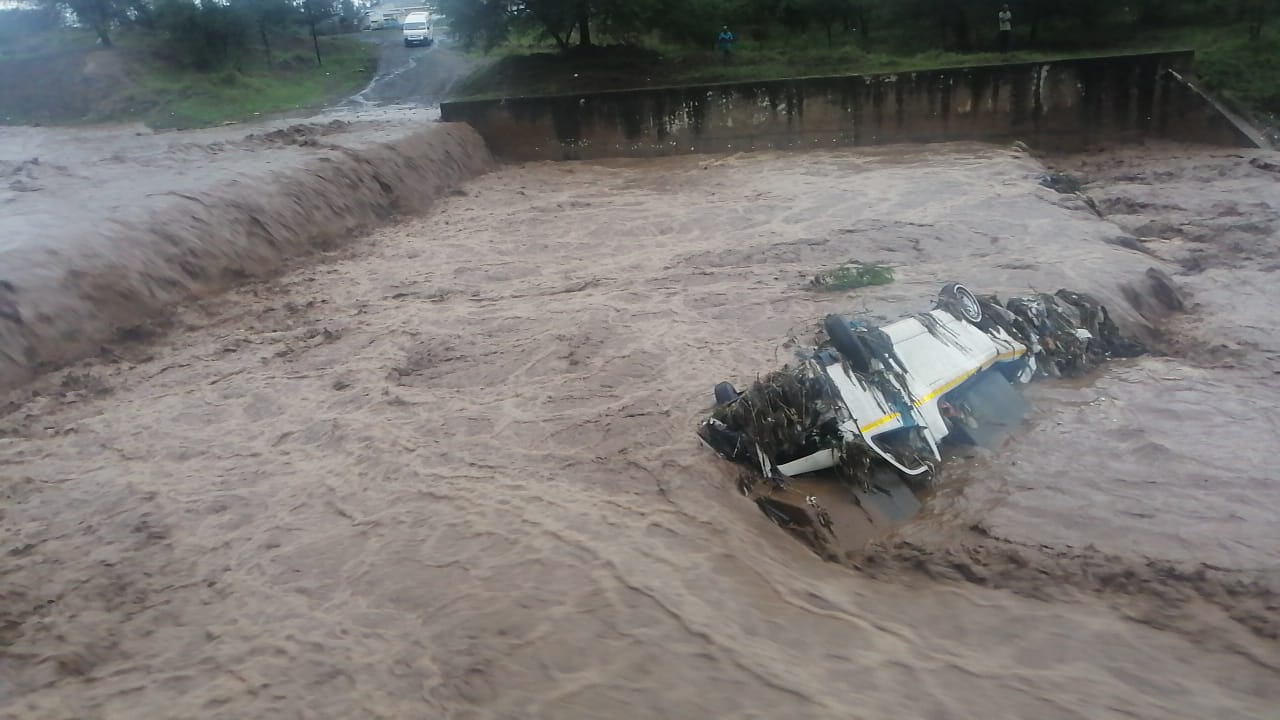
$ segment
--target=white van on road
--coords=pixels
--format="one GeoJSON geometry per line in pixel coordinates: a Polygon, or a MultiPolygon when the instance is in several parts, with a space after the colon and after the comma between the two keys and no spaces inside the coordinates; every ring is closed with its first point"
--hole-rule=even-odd
{"type": "Polygon", "coordinates": [[[426,12],[413,12],[406,16],[402,24],[403,39],[405,47],[421,46],[429,46],[433,44],[433,34],[430,15],[426,12]]]}

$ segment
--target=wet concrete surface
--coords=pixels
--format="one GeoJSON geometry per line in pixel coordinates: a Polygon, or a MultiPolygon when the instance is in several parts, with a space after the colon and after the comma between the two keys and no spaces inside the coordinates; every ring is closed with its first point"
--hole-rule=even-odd
{"type": "Polygon", "coordinates": [[[376,45],[379,49],[377,74],[368,87],[345,103],[346,106],[399,105],[435,106],[445,99],[454,84],[474,69],[477,62],[453,47],[450,39],[437,32],[436,42],[431,47],[404,47],[400,29],[365,31],[358,36],[359,40],[376,45]]]}

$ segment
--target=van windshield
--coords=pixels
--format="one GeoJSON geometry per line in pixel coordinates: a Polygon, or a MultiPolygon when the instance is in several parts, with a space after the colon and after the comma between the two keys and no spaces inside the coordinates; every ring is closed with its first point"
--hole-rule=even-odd
{"type": "Polygon", "coordinates": [[[425,30],[427,26],[425,22],[407,22],[402,25],[404,30],[425,30]]]}

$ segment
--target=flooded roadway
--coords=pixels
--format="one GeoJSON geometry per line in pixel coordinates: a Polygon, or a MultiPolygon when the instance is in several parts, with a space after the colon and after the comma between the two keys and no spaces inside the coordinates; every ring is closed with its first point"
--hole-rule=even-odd
{"type": "Polygon", "coordinates": [[[446,28],[441,26],[437,18],[435,43],[430,47],[404,47],[401,29],[367,31],[359,34],[358,38],[378,47],[378,72],[369,85],[347,102],[344,107],[360,109],[372,106],[402,106],[437,107],[446,97],[453,86],[476,67],[477,61],[457,49],[446,28]]]}
{"type": "Polygon", "coordinates": [[[0,708],[13,717],[608,717],[1269,718],[1280,699],[1280,645],[1276,643],[1277,483],[1262,451],[1276,445],[1274,246],[1277,178],[1227,154],[1173,147],[1053,161],[1096,181],[1087,188],[1109,218],[1037,185],[1044,166],[1024,154],[977,144],[837,152],[514,166],[476,178],[429,213],[359,239],[279,278],[180,308],[171,331],[141,344],[121,338],[106,357],[43,377],[3,421],[5,563],[0,708]],[[925,515],[847,565],[822,562],[734,493],[735,470],[698,445],[692,432],[718,380],[764,372],[785,360],[784,342],[809,337],[828,311],[885,319],[923,309],[945,279],[1004,294],[1067,287],[1099,294],[1135,324],[1119,289],[1156,264],[1178,274],[1194,311],[1166,326],[1168,355],[1118,363],[1091,382],[1035,386],[1036,417],[1002,452],[957,460],[925,515]],[[812,273],[852,259],[895,265],[895,284],[835,297],[805,289],[812,273]],[[1136,237],[1148,255],[1115,242],[1136,237]]]}

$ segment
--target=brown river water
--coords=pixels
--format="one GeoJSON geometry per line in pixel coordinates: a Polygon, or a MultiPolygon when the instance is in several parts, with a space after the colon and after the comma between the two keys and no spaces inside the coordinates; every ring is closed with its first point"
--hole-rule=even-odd
{"type": "MultiPolygon", "coordinates": [[[[40,223],[44,237],[0,248],[10,319],[1,340],[12,388],[0,433],[0,716],[18,718],[450,717],[455,718],[1275,718],[1280,696],[1280,481],[1273,458],[1280,441],[1280,291],[1275,288],[1280,175],[1248,162],[1275,154],[1167,146],[1044,159],[1001,147],[961,144],[822,152],[490,167],[475,134],[445,126],[412,135],[413,162],[339,138],[368,130],[358,124],[331,133],[348,151],[284,143],[296,175],[258,175],[263,154],[238,144],[208,162],[219,182],[149,206],[130,234],[93,239],[98,266],[84,259],[78,234],[40,223]],[[788,360],[788,344],[808,340],[829,311],[885,319],[925,309],[946,280],[1005,294],[1066,287],[1097,294],[1159,353],[1110,365],[1094,377],[1032,386],[1033,418],[1004,447],[956,456],[920,517],[837,563],[822,561],[734,492],[737,470],[698,444],[693,432],[720,379],[744,383],[788,360]],[[409,183],[345,237],[302,239],[335,181],[318,175],[319,162],[368,164],[364,182],[409,183]],[[1150,327],[1124,296],[1151,266],[1175,276],[1189,310],[1150,327]],[[810,292],[808,277],[850,259],[894,265],[895,284],[843,294],[810,292]],[[260,238],[298,237],[266,251],[216,236],[219,219],[278,213],[294,219],[260,238]],[[118,271],[124,299],[110,312],[67,266],[84,273],[118,271]],[[1083,177],[1095,207],[1037,184],[1047,165],[1083,177]],[[48,307],[57,332],[28,327],[48,307]],[[52,364],[89,351],[96,357],[50,372],[52,364]],[[142,297],[154,322],[126,316],[142,297]],[[190,262],[217,262],[226,276],[191,269],[190,262]]],[[[0,196],[12,219],[65,186],[45,175],[45,189],[0,196]]],[[[97,178],[98,149],[59,162],[83,184],[97,178]]],[[[171,146],[138,142],[119,162],[171,146]]]]}

